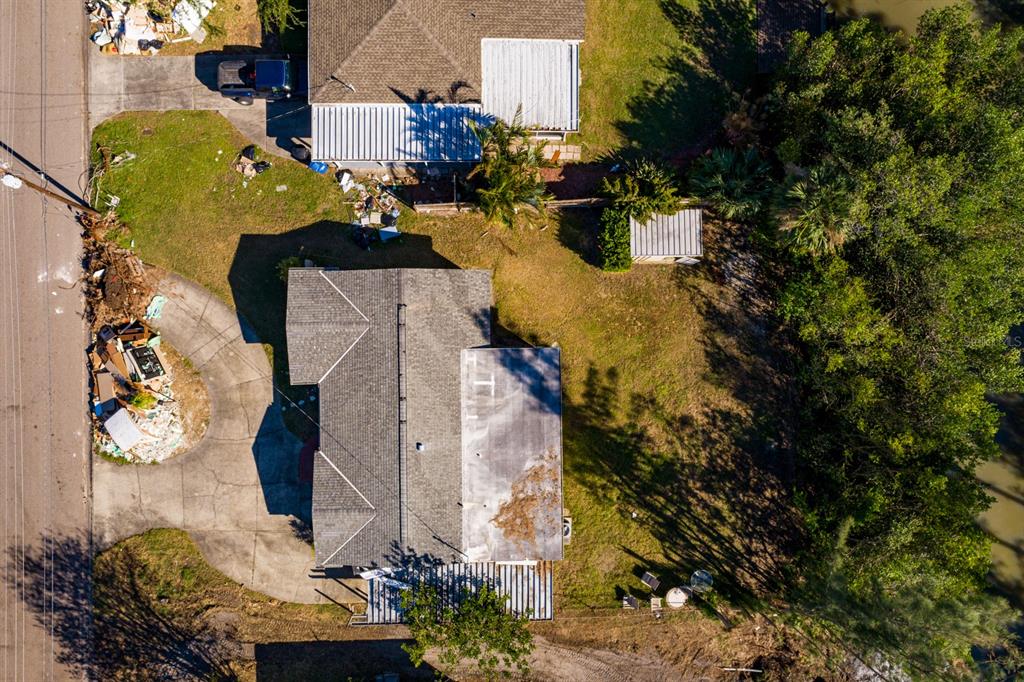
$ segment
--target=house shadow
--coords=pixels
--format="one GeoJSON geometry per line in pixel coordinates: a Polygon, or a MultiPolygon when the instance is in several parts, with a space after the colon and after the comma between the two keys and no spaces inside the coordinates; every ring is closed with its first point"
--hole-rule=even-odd
{"type": "Polygon", "coordinates": [[[256,682],[334,682],[338,680],[358,680],[391,679],[384,676],[390,674],[401,680],[438,679],[438,672],[426,662],[417,669],[401,646],[411,640],[384,639],[376,640],[284,642],[255,645],[256,682]]]}

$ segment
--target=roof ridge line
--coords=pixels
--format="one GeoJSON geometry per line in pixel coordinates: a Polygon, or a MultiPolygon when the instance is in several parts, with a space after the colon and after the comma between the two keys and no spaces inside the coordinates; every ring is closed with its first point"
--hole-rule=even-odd
{"type": "Polygon", "coordinates": [[[338,294],[342,296],[357,313],[369,324],[369,318],[339,289],[326,275],[324,270],[320,269],[318,271],[320,275],[338,294]]]}
{"type": "Polygon", "coordinates": [[[331,73],[331,75],[326,82],[318,86],[315,96],[319,97],[321,92],[332,79],[336,79],[341,80],[338,75],[354,57],[362,51],[364,47],[375,33],[379,32],[381,26],[390,15],[394,13],[395,9],[401,4],[401,0],[395,0],[394,4],[389,8],[363,37],[357,45],[335,69],[331,73]]]}
{"type": "MultiPolygon", "coordinates": [[[[436,37],[420,20],[416,13],[406,5],[406,0],[396,0],[396,5],[402,5],[406,13],[411,17],[414,22],[435,46],[438,47],[445,59],[454,67],[456,72],[464,72],[468,74],[469,70],[467,69],[465,64],[454,58],[445,45],[440,41],[436,37]]],[[[478,87],[482,84],[469,82],[468,85],[478,87]]]]}

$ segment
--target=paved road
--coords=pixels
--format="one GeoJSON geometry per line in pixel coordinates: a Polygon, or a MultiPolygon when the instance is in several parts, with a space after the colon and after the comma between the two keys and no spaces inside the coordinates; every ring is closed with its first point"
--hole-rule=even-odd
{"type": "MultiPolygon", "coordinates": [[[[90,94],[89,99],[90,125],[94,127],[111,116],[124,111],[204,110],[218,111],[230,121],[248,138],[267,151],[282,156],[288,156],[295,141],[304,141],[308,146],[310,133],[310,112],[300,91],[293,100],[268,104],[265,100],[256,100],[251,106],[244,106],[221,96],[216,89],[217,64],[224,59],[237,59],[239,55],[222,55],[131,57],[104,55],[97,50],[89,50],[90,94]]],[[[302,61],[298,60],[299,82],[304,82],[302,61]]]]}
{"type": "MultiPolygon", "coordinates": [[[[81,316],[83,303],[78,287],[80,250],[79,231],[67,209],[26,189],[0,189],[0,457],[2,485],[4,552],[0,680],[80,679],[81,671],[63,666],[65,635],[74,631],[77,650],[88,646],[88,474],[85,370],[82,353],[85,331],[81,316]],[[58,589],[67,573],[53,568],[70,557],[57,546],[86,548],[74,555],[81,564],[74,597],[58,589]]],[[[81,4],[67,0],[0,0],[0,143],[0,160],[22,174],[38,166],[50,176],[51,189],[58,183],[76,191],[85,167],[86,134],[85,107],[86,70],[82,39],[85,29],[81,4]]]]}
{"type": "MultiPolygon", "coordinates": [[[[97,544],[105,546],[153,527],[173,527],[187,530],[211,564],[243,586],[285,601],[307,603],[363,601],[358,593],[332,580],[310,577],[315,564],[311,546],[297,538],[295,521],[305,520],[298,528],[308,528],[312,485],[298,481],[298,455],[301,445],[285,427],[275,397],[270,364],[254,333],[240,322],[235,312],[205,289],[176,275],[168,275],[156,288],[169,299],[157,324],[164,339],[188,358],[200,372],[208,391],[211,405],[210,425],[202,441],[188,452],[157,465],[119,465],[97,458],[94,465],[94,528],[97,544]]],[[[353,581],[351,587],[365,590],[365,582],[353,581]]]]}

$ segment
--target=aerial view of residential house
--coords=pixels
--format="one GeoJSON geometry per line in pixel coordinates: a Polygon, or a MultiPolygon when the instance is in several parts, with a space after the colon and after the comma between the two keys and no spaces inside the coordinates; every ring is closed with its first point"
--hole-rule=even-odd
{"type": "Polygon", "coordinates": [[[451,594],[487,582],[509,598],[509,608],[539,620],[552,618],[552,561],[562,559],[563,541],[560,354],[557,348],[491,348],[491,273],[477,270],[406,269],[343,271],[302,268],[289,271],[286,330],[291,383],[319,385],[320,446],[314,457],[312,516],[316,564],[324,569],[352,568],[369,576],[367,623],[400,622],[399,594],[408,584],[426,581],[451,594]]]}
{"type": "Polygon", "coordinates": [[[404,163],[435,162],[467,162],[479,159],[480,148],[466,120],[497,117],[510,121],[521,107],[523,123],[541,134],[560,135],[579,129],[579,48],[584,36],[584,0],[366,0],[311,0],[309,8],[309,100],[312,111],[312,158],[323,161],[404,163]]]}

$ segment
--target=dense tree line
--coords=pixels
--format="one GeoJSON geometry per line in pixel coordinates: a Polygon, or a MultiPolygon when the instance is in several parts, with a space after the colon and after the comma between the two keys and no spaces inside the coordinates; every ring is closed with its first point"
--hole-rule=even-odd
{"type": "Polygon", "coordinates": [[[1012,612],[985,590],[991,542],[975,521],[990,500],[973,473],[980,463],[1000,455],[994,438],[1000,414],[988,399],[991,394],[1024,390],[1019,349],[1006,342],[1010,328],[1024,320],[1024,31],[982,27],[963,6],[926,13],[914,38],[888,32],[870,20],[853,21],[815,40],[799,35],[767,98],[762,153],[774,169],[775,191],[760,190],[763,170],[749,150],[707,160],[694,174],[698,190],[740,218],[752,217],[771,232],[787,273],[780,295],[780,311],[801,345],[797,499],[811,542],[791,594],[796,611],[821,634],[898,665],[904,672],[923,679],[954,677],[969,665],[971,644],[1003,644],[1012,612]]]}

